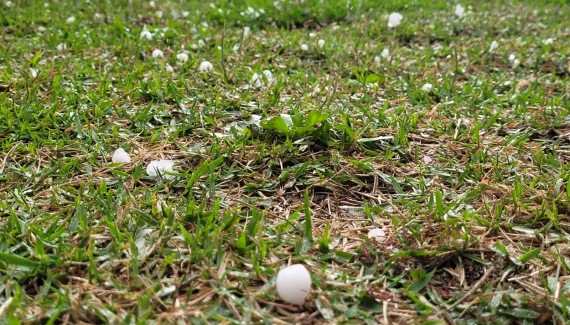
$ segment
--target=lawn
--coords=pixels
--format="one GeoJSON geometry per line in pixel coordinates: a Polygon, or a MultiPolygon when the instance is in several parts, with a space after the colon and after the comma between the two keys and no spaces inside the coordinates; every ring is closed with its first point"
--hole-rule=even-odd
{"type": "MultiPolygon", "coordinates": [[[[0,1],[0,324],[565,324],[570,322],[570,4],[566,1],[474,1],[414,0],[265,0],[157,1],[121,0],[0,1]],[[290,303],[276,287],[278,271],[295,263],[310,272],[311,288],[300,293],[301,304],[290,303]]],[[[292,289],[301,277],[294,274],[283,290],[292,289]]]]}

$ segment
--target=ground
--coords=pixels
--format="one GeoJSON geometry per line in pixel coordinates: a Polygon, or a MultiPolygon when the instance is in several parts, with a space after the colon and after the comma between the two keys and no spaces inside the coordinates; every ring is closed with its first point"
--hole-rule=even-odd
{"type": "Polygon", "coordinates": [[[0,13],[0,324],[159,324],[477,324],[570,323],[570,246],[567,232],[570,227],[570,81],[570,6],[567,1],[463,1],[463,18],[455,3],[441,0],[389,1],[361,0],[132,1],[1,1],[0,13]],[[274,288],[278,269],[299,262],[310,271],[313,284],[305,304],[299,307],[282,301],[274,288]],[[174,170],[150,177],[146,165],[160,159],[173,160],[174,170]],[[121,147],[130,155],[130,163],[112,163],[112,154],[121,147]],[[388,14],[399,11],[403,18],[399,26],[388,28],[388,14]],[[381,228],[383,236],[368,238],[370,229],[381,228]]]}

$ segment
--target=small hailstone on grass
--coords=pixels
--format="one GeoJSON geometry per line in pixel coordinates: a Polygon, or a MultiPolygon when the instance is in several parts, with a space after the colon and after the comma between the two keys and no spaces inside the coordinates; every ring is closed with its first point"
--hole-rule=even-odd
{"type": "Polygon", "coordinates": [[[37,30],[40,32],[46,31],[47,29],[46,27],[42,26],[38,26],[37,30]]]}
{"type": "Polygon", "coordinates": [[[150,7],[154,8],[155,6],[155,1],[150,1],[149,4],[150,7]]]}
{"type": "Polygon", "coordinates": [[[301,50],[304,51],[308,51],[308,45],[306,44],[301,44],[301,50]]]}
{"type": "Polygon", "coordinates": [[[30,68],[30,76],[31,74],[32,78],[36,78],[38,74],[38,70],[34,68],[30,68]]]}
{"type": "Polygon", "coordinates": [[[152,40],[153,37],[151,33],[147,29],[145,25],[143,28],[143,29],[140,34],[140,39],[152,40]]]}
{"type": "Polygon", "coordinates": [[[66,45],[65,43],[61,43],[57,45],[56,48],[58,51],[62,51],[66,49],[66,45]]]}
{"type": "Polygon", "coordinates": [[[213,70],[213,66],[211,62],[207,61],[202,61],[199,67],[199,72],[202,73],[207,73],[213,70]]]}
{"type": "Polygon", "coordinates": [[[163,16],[163,12],[159,10],[155,12],[156,15],[160,20],[163,16]]]}
{"type": "Polygon", "coordinates": [[[521,62],[517,59],[515,54],[514,53],[509,55],[508,60],[509,62],[513,68],[517,67],[520,63],[521,62]]]}
{"type": "Polygon", "coordinates": [[[554,43],[554,38],[549,38],[544,40],[541,42],[545,45],[550,45],[554,43]]]}
{"type": "Polygon", "coordinates": [[[368,238],[372,240],[380,241],[384,239],[385,239],[386,236],[384,231],[383,230],[378,228],[373,228],[375,229],[371,229],[368,233],[368,238]]]}
{"type": "Polygon", "coordinates": [[[251,30],[252,29],[248,26],[245,26],[243,29],[243,36],[244,38],[248,36],[250,34],[251,30]]]}
{"type": "Polygon", "coordinates": [[[198,41],[198,46],[200,47],[204,47],[206,44],[204,40],[200,39],[198,41]]]}
{"type": "Polygon", "coordinates": [[[460,18],[464,16],[465,12],[465,11],[464,7],[460,4],[457,4],[455,7],[454,12],[456,16],[460,18]]]}
{"type": "Polygon", "coordinates": [[[388,48],[386,48],[382,50],[381,55],[384,59],[390,59],[390,52],[388,48]]]}
{"type": "Polygon", "coordinates": [[[254,73],[251,79],[251,84],[256,87],[261,87],[263,85],[263,81],[261,76],[257,73],[254,73]]]}
{"type": "Polygon", "coordinates": [[[176,54],[176,59],[181,62],[186,62],[190,59],[189,58],[188,54],[187,54],[183,52],[176,54]]]}
{"type": "Polygon", "coordinates": [[[284,301],[291,304],[302,305],[307,297],[311,286],[311,279],[309,271],[302,264],[295,264],[281,269],[278,273],[276,283],[278,296],[284,301]]]}
{"type": "Polygon", "coordinates": [[[491,44],[489,49],[489,53],[494,53],[498,47],[499,46],[497,41],[494,40],[491,44]]]}
{"type": "Polygon", "coordinates": [[[376,65],[380,65],[381,61],[380,57],[379,56],[375,56],[374,61],[374,62],[376,65]]]}
{"type": "Polygon", "coordinates": [[[391,13],[388,18],[388,27],[390,28],[394,28],[400,25],[401,21],[403,17],[400,13],[391,13]]]}
{"type": "Polygon", "coordinates": [[[166,179],[170,179],[174,177],[173,175],[169,175],[166,173],[173,173],[174,171],[173,166],[174,168],[174,162],[171,160],[152,160],[147,166],[146,171],[148,175],[152,177],[161,176],[166,179]]]}
{"type": "Polygon", "coordinates": [[[431,83],[425,83],[422,87],[421,89],[424,91],[428,92],[432,90],[433,87],[431,83]]]}
{"type": "Polygon", "coordinates": [[[319,39],[318,42],[318,46],[319,48],[323,48],[325,44],[325,40],[321,39],[319,39]]]}
{"type": "Polygon", "coordinates": [[[262,74],[254,73],[251,79],[251,84],[256,87],[261,87],[264,85],[266,80],[269,84],[272,84],[275,80],[273,76],[271,71],[267,70],[264,70],[262,74]]]}
{"type": "Polygon", "coordinates": [[[189,15],[189,11],[182,11],[182,13],[181,13],[184,18],[188,17],[189,15]]]}
{"type": "Polygon", "coordinates": [[[309,35],[310,38],[312,38],[316,37],[316,33],[312,32],[310,32],[309,35]]]}
{"type": "Polygon", "coordinates": [[[267,81],[270,82],[274,81],[274,79],[271,71],[269,70],[264,70],[263,73],[264,76],[267,81]]]}
{"type": "Polygon", "coordinates": [[[174,68],[169,64],[166,64],[165,68],[167,72],[172,73],[174,72],[174,68]]]}
{"type": "Polygon", "coordinates": [[[13,5],[14,4],[10,1],[6,1],[5,4],[6,7],[12,7],[13,5]]]}
{"type": "Polygon", "coordinates": [[[154,49],[156,50],[153,50],[152,54],[152,58],[163,58],[164,56],[164,55],[163,51],[159,49],[154,49]]]}
{"type": "Polygon", "coordinates": [[[74,23],[75,21],[75,17],[73,16],[71,16],[67,18],[66,21],[68,24],[74,23]]]}
{"type": "Polygon", "coordinates": [[[520,60],[516,59],[514,61],[513,59],[512,66],[513,68],[517,67],[520,63],[520,60]]]}
{"type": "Polygon", "coordinates": [[[115,150],[112,157],[112,162],[115,163],[130,163],[131,161],[129,154],[123,149],[121,148],[119,148],[115,150]]]}

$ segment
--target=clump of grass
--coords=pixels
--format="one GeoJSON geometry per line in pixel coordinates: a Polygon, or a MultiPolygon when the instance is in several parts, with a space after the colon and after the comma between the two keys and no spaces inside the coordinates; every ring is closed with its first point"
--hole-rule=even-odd
{"type": "Polygon", "coordinates": [[[52,323],[324,323],[554,323],[569,322],[567,217],[570,206],[568,123],[569,44],[565,32],[565,4],[558,1],[531,3],[416,1],[410,4],[369,1],[252,1],[193,4],[158,1],[132,4],[95,2],[3,3],[0,13],[0,135],[0,318],[11,324],[52,323]],[[300,272],[286,279],[293,287],[280,288],[279,270],[292,265],[300,272]]]}

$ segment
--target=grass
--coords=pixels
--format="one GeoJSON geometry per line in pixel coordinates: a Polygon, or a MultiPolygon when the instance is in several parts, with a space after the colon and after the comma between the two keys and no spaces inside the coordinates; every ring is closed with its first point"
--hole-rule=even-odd
{"type": "Polygon", "coordinates": [[[468,15],[459,19],[448,1],[396,1],[380,4],[376,0],[342,1],[171,1],[49,1],[12,0],[13,6],[0,6],[0,314],[1,324],[160,323],[193,324],[334,324],[477,324],[564,324],[570,322],[569,278],[570,178],[570,49],[567,1],[462,1],[468,15]],[[288,305],[279,299],[274,286],[279,267],[300,262],[311,271],[313,287],[304,306],[288,305]],[[155,159],[173,159],[177,170],[173,178],[148,177],[146,164],[155,159]],[[120,146],[131,154],[131,164],[112,164],[110,155],[120,146]],[[401,26],[388,30],[386,16],[396,10],[404,16],[401,26]],[[251,84],[252,74],[270,70],[275,80],[264,79],[260,87],[251,84]],[[382,228],[387,236],[375,242],[366,236],[371,228],[382,228]],[[212,73],[198,74],[198,66],[206,59],[214,65],[212,73]],[[190,60],[177,63],[176,54],[186,49],[190,60]],[[139,39],[144,26],[153,34],[152,40],[139,39]],[[150,57],[156,48],[164,50],[165,58],[150,57]],[[517,67],[509,63],[511,53],[521,62],[517,67]],[[494,54],[488,51],[494,39],[499,45],[494,54]]]}

